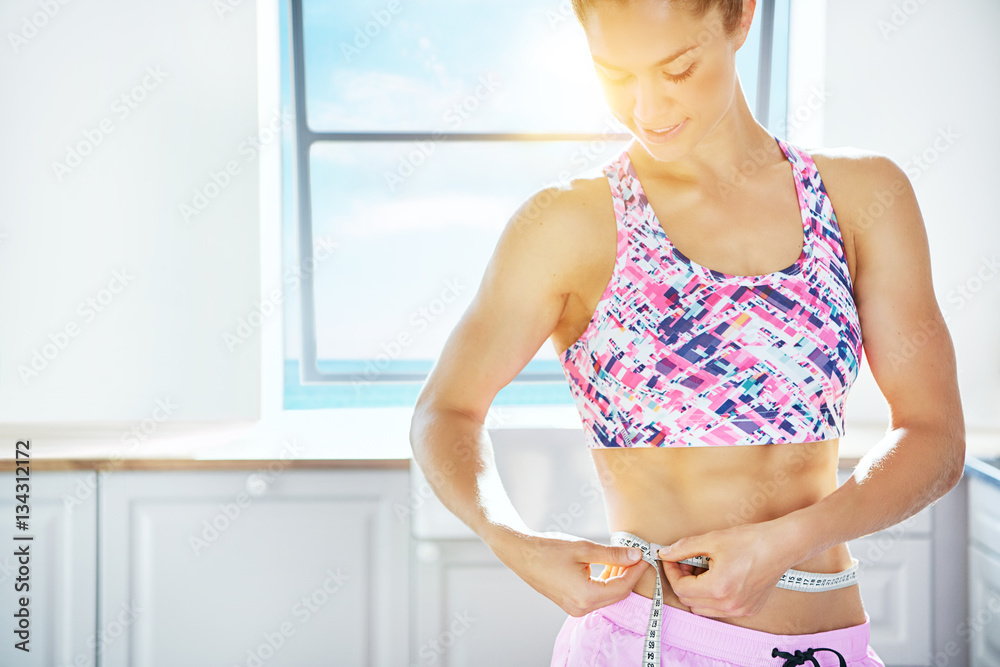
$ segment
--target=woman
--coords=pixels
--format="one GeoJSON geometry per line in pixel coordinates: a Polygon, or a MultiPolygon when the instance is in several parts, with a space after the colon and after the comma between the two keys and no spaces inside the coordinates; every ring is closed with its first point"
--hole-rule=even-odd
{"type": "Polygon", "coordinates": [[[597,176],[539,192],[517,211],[502,234],[474,301],[450,337],[418,400],[410,432],[415,457],[443,503],[478,533],[507,567],[570,614],[555,641],[552,665],[798,665],[884,665],[869,643],[869,618],[858,592],[855,561],[845,542],[902,522],[947,492],[962,475],[965,439],[953,347],[934,295],[927,239],[918,205],[904,173],[887,157],[855,150],[807,152],[773,136],[753,118],[739,83],[734,59],[751,26],[756,0],[573,0],[610,108],[636,138],[597,176]],[[493,397],[527,364],[547,338],[552,340],[572,389],[603,486],[612,544],[604,545],[561,533],[534,531],[522,522],[502,489],[484,422],[493,397]],[[891,429],[840,488],[836,476],[844,402],[859,369],[862,333],[869,366],[891,409],[891,429]],[[606,564],[599,578],[591,577],[590,563],[606,564]],[[788,579],[802,572],[806,583],[788,585],[788,579]]]}

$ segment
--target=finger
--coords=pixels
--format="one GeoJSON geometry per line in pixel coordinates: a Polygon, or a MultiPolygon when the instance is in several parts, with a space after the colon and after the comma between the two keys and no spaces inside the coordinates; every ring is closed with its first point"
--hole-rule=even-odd
{"type": "Polygon", "coordinates": [[[719,618],[724,617],[728,617],[729,615],[717,609],[709,607],[695,606],[691,606],[684,603],[686,605],[690,607],[690,612],[701,616],[719,618]]]}
{"type": "Polygon", "coordinates": [[[611,577],[603,581],[591,581],[600,588],[594,593],[600,607],[618,601],[630,594],[646,568],[651,566],[643,560],[635,566],[624,568],[621,576],[611,577]]]}
{"type": "Polygon", "coordinates": [[[581,562],[628,566],[642,561],[642,552],[638,548],[621,546],[610,546],[583,539],[573,542],[577,549],[576,557],[581,562]],[[629,555],[630,551],[634,553],[634,557],[629,555]]]}
{"type": "Polygon", "coordinates": [[[685,563],[678,563],[677,567],[687,575],[698,577],[696,576],[703,574],[708,571],[708,568],[705,568],[685,563]]]}
{"type": "Polygon", "coordinates": [[[604,570],[595,578],[598,579],[604,580],[620,576],[625,573],[630,566],[625,566],[605,564],[604,570]]]}
{"type": "Polygon", "coordinates": [[[594,547],[592,557],[596,559],[590,562],[600,562],[613,565],[628,566],[642,561],[642,554],[640,550],[634,547],[614,546],[606,546],[593,543],[594,547]],[[634,554],[629,556],[630,551],[634,554]]]}
{"type": "Polygon", "coordinates": [[[721,612],[719,606],[721,602],[718,598],[702,597],[693,597],[678,595],[678,599],[685,605],[693,608],[710,609],[721,612]]]}
{"type": "Polygon", "coordinates": [[[661,561],[664,572],[674,592],[679,595],[681,590],[685,589],[686,585],[682,583],[682,579],[686,579],[691,575],[691,571],[686,571],[682,566],[676,563],[668,561],[661,561]]]}
{"type": "Polygon", "coordinates": [[[704,581],[700,574],[686,571],[684,566],[693,567],[688,564],[680,564],[669,561],[662,561],[664,572],[675,594],[679,597],[686,597],[690,599],[704,598],[709,592],[705,585],[711,582],[704,581]]]}

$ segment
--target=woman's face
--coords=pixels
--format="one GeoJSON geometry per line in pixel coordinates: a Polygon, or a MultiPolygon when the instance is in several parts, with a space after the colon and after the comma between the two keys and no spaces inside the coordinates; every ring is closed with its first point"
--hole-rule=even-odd
{"type": "Polygon", "coordinates": [[[623,7],[611,2],[599,3],[590,11],[585,28],[596,71],[612,114],[629,129],[654,157],[669,161],[685,155],[731,111],[736,90],[735,51],[743,44],[748,26],[742,26],[731,39],[725,35],[719,10],[714,7],[699,21],[664,0],[635,0],[623,7]],[[663,129],[678,126],[666,136],[644,132],[663,129]]]}

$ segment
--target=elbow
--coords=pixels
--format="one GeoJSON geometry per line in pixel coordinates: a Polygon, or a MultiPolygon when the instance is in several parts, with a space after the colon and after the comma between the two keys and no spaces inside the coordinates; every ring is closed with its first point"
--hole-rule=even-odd
{"type": "Polygon", "coordinates": [[[948,478],[949,487],[947,488],[950,490],[958,485],[964,475],[965,465],[965,444],[963,440],[959,447],[959,451],[953,463],[951,474],[948,478]]]}
{"type": "Polygon", "coordinates": [[[956,487],[960,482],[964,475],[964,463],[958,468],[958,472],[949,479],[949,483],[947,491],[950,491],[956,487]]]}
{"type": "Polygon", "coordinates": [[[966,451],[966,436],[963,419],[960,414],[957,418],[952,416],[931,422],[925,422],[912,428],[919,431],[927,444],[926,455],[935,460],[940,461],[939,468],[938,482],[944,489],[943,493],[947,493],[957,485],[964,475],[966,451]]]}
{"type": "Polygon", "coordinates": [[[947,460],[949,461],[948,472],[945,478],[947,486],[947,491],[949,491],[958,485],[964,475],[966,452],[966,444],[964,436],[951,439],[950,449],[951,455],[947,460]]]}
{"type": "Polygon", "coordinates": [[[960,413],[958,418],[951,421],[952,426],[948,430],[948,441],[950,444],[950,449],[952,465],[952,473],[949,479],[952,488],[959,483],[964,474],[966,454],[966,435],[964,423],[964,419],[960,413]]]}
{"type": "Polygon", "coordinates": [[[423,433],[426,431],[428,412],[426,404],[422,404],[418,403],[414,408],[411,418],[408,435],[411,450],[416,458],[423,438],[423,433]]]}

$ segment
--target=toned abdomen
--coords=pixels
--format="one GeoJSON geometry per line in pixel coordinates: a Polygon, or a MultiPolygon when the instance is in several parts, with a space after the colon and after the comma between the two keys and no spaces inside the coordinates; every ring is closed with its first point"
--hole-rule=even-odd
{"type": "MultiPolygon", "coordinates": [[[[610,532],[625,530],[649,541],[667,545],[685,536],[697,535],[741,524],[768,521],[815,503],[837,489],[838,440],[810,443],[723,447],[596,449],[591,450],[603,486],[610,532]]],[[[858,625],[865,621],[858,585],[822,592],[798,592],[776,587],[760,613],[742,617],[713,617],[720,621],[777,634],[804,634],[858,625]]],[[[789,567],[808,572],[838,572],[851,566],[851,556],[845,542],[789,567]]],[[[655,572],[649,565],[639,563],[645,570],[634,589],[636,593],[652,599],[655,588],[655,572]]],[[[675,595],[661,569],[664,604],[690,611],[675,595]]]]}

